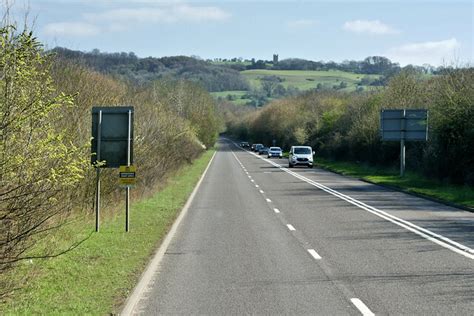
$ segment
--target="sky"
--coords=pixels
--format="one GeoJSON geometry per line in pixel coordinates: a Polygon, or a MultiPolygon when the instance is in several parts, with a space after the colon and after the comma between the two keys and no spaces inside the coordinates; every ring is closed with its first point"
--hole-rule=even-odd
{"type": "Polygon", "coordinates": [[[133,52],[140,57],[156,57],[180,55],[197,56],[206,59],[238,57],[271,60],[273,54],[278,54],[280,59],[293,58],[341,62],[345,60],[361,60],[368,56],[384,56],[404,66],[408,64],[455,65],[474,65],[474,1],[424,0],[366,0],[300,1],[296,0],[256,1],[242,0],[238,1],[130,0],[0,0],[14,2],[11,15],[21,22],[26,10],[35,33],[47,48],[61,46],[76,50],[89,51],[96,48],[104,52],[133,52]]]}

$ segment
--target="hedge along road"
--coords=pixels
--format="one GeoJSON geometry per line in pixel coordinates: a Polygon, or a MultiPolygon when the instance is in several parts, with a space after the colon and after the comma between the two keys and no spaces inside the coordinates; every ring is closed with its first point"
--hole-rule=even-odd
{"type": "Polygon", "coordinates": [[[188,211],[172,239],[152,280],[135,307],[134,313],[155,314],[242,314],[246,313],[267,314],[373,314],[472,314],[474,310],[474,263],[472,255],[474,218],[473,214],[317,169],[286,169],[284,160],[269,160],[239,149],[232,143],[221,140],[218,151],[188,211]]]}

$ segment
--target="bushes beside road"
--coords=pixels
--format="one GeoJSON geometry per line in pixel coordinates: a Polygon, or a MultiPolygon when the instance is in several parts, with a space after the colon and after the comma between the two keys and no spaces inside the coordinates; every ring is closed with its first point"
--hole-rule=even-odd
{"type": "MultiPolygon", "coordinates": [[[[87,215],[93,217],[94,187],[95,172],[90,165],[91,106],[108,106],[131,105],[135,107],[134,163],[138,168],[138,182],[133,194],[141,196],[154,189],[173,171],[191,162],[215,142],[220,124],[214,102],[207,92],[193,83],[182,81],[157,81],[145,86],[136,86],[93,71],[70,61],[61,60],[54,55],[45,52],[40,42],[28,31],[18,32],[14,26],[0,26],[0,33],[0,269],[0,297],[9,293],[18,285],[9,283],[8,273],[18,262],[31,257],[43,258],[56,255],[69,249],[56,247],[54,242],[41,250],[34,247],[40,239],[43,243],[54,235],[55,230],[73,217],[81,218],[87,215]]],[[[121,192],[118,186],[116,170],[107,169],[102,174],[102,205],[112,205],[121,192]]],[[[80,240],[71,240],[72,245],[80,240]]]]}
{"type": "Polygon", "coordinates": [[[328,91],[310,92],[301,96],[275,101],[262,109],[233,120],[227,120],[227,131],[235,137],[271,144],[273,138],[282,146],[287,148],[293,144],[307,144],[314,147],[318,155],[332,160],[351,161],[376,166],[392,167],[397,165],[399,160],[399,144],[395,142],[382,142],[379,135],[380,110],[394,108],[421,108],[429,110],[429,141],[425,143],[417,142],[407,143],[407,168],[424,174],[442,181],[457,184],[474,185],[474,68],[464,68],[447,71],[426,81],[409,71],[404,71],[391,79],[387,87],[379,91],[368,93],[347,93],[328,91]]]}

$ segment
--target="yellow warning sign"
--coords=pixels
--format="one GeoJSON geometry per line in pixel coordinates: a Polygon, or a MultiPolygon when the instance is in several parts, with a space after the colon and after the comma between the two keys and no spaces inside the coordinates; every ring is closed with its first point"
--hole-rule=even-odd
{"type": "Polygon", "coordinates": [[[120,166],[119,169],[119,180],[121,185],[130,186],[135,185],[136,183],[136,167],[134,166],[120,166]]]}

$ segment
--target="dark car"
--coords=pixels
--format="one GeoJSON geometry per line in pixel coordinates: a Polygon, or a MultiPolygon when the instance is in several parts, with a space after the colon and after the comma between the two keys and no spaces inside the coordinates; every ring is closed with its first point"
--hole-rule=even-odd
{"type": "Polygon", "coordinates": [[[241,142],[240,145],[240,147],[245,148],[249,148],[250,146],[248,142],[241,142]]]}
{"type": "Polygon", "coordinates": [[[258,154],[261,155],[268,155],[269,149],[268,147],[260,147],[258,151],[258,154]]]}
{"type": "Polygon", "coordinates": [[[260,148],[263,148],[264,147],[263,144],[253,144],[255,145],[254,150],[255,152],[259,152],[260,148]]]}

